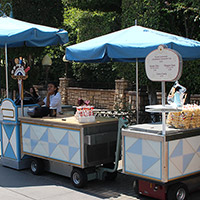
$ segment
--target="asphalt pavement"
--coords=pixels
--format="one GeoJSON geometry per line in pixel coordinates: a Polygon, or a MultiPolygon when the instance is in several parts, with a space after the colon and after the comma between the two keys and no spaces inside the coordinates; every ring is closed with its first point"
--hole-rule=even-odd
{"type": "MultiPolygon", "coordinates": [[[[79,189],[73,187],[69,178],[46,172],[42,175],[38,176],[32,174],[29,169],[19,171],[0,165],[0,200],[64,200],[68,199],[75,200],[96,200],[100,199],[123,200],[152,200],[152,198],[148,198],[143,196],[139,196],[134,193],[132,186],[133,177],[129,176],[119,173],[115,181],[102,181],[96,180],[89,182],[85,188],[79,189]]],[[[200,200],[200,191],[190,194],[190,200],[200,200]]]]}

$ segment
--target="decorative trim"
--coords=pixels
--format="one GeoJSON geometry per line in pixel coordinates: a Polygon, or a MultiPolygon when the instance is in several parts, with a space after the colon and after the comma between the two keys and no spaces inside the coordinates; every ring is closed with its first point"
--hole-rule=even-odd
{"type": "Polygon", "coordinates": [[[73,130],[80,131],[80,129],[73,128],[64,126],[59,126],[52,124],[51,125],[49,124],[36,123],[38,122],[35,123],[31,122],[26,122],[21,120],[21,126],[24,122],[26,124],[37,125],[41,126],[45,126],[53,128],[57,128],[68,129],[73,130]]]}

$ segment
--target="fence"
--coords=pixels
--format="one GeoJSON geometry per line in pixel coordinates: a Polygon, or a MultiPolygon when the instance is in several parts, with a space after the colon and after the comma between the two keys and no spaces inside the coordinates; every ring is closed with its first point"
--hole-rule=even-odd
{"type": "MultiPolygon", "coordinates": [[[[132,108],[130,109],[135,109],[136,101],[136,92],[134,91],[129,91],[128,89],[129,85],[128,81],[123,79],[119,80],[115,80],[115,89],[90,89],[86,88],[70,87],[70,79],[66,78],[60,78],[60,91],[62,98],[62,104],[78,105],[78,98],[82,98],[84,100],[90,100],[90,103],[96,107],[97,108],[103,108],[107,109],[112,110],[117,107],[123,108],[124,107],[128,105],[132,108]]],[[[139,111],[144,111],[146,105],[149,105],[148,96],[147,92],[146,91],[142,92],[140,90],[139,95],[139,111]]],[[[190,96],[190,103],[195,103],[199,105],[200,103],[200,94],[195,94],[190,96]]],[[[161,92],[157,92],[157,96],[158,104],[161,104],[161,92]]]]}

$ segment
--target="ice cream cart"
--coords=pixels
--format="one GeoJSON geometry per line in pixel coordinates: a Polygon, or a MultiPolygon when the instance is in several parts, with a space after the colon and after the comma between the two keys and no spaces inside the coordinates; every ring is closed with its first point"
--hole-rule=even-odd
{"type": "MultiPolygon", "coordinates": [[[[158,199],[182,200],[187,199],[188,191],[199,186],[200,176],[200,127],[196,126],[174,127],[166,123],[166,113],[170,112],[179,113],[184,108],[175,104],[169,105],[165,105],[165,82],[180,79],[182,68],[182,63],[180,55],[175,51],[167,49],[163,46],[159,46],[158,49],[153,51],[146,57],[145,64],[146,72],[149,79],[153,81],[162,81],[162,105],[158,105],[146,106],[146,112],[162,112],[162,123],[146,124],[139,124],[130,126],[125,129],[122,129],[122,145],[123,149],[122,153],[123,161],[123,173],[134,176],[135,177],[134,188],[137,193],[152,197],[158,199]]],[[[178,125],[182,124],[179,120],[178,125]]],[[[196,120],[200,117],[199,115],[196,120]]]]}
{"type": "Polygon", "coordinates": [[[115,170],[109,169],[114,167],[116,144],[117,138],[119,134],[118,129],[118,120],[114,118],[96,118],[96,121],[81,123],[73,116],[69,117],[69,116],[62,115],[55,117],[31,118],[27,113],[28,108],[38,105],[24,105],[24,116],[21,115],[21,107],[16,105],[11,99],[4,99],[1,106],[3,117],[1,124],[1,147],[2,153],[1,164],[16,169],[30,168],[33,174],[39,174],[44,170],[66,176],[71,178],[73,185],[77,187],[83,187],[89,180],[109,178],[115,178],[116,176],[115,170]]]}

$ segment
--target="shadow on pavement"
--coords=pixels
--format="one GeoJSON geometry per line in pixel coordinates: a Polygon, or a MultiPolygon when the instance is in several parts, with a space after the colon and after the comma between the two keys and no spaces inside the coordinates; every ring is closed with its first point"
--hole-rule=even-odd
{"type": "MultiPolygon", "coordinates": [[[[142,196],[138,196],[134,191],[132,187],[132,183],[134,179],[133,177],[122,174],[119,173],[115,181],[101,181],[97,180],[91,181],[83,188],[79,189],[73,187],[71,182],[69,178],[46,172],[40,176],[36,176],[31,173],[28,169],[20,171],[13,169],[0,165],[0,186],[6,188],[20,188],[44,186],[60,186],[69,189],[74,192],[78,191],[79,192],[98,198],[103,199],[131,199],[138,200],[136,199],[145,200],[152,200],[152,198],[142,196]]],[[[200,192],[195,192],[190,195],[190,200],[195,200],[199,199],[200,192]]]]}
{"type": "Polygon", "coordinates": [[[119,173],[115,181],[104,181],[94,180],[89,182],[84,188],[79,189],[73,187],[70,178],[46,172],[40,176],[36,176],[31,173],[30,170],[20,170],[20,171],[6,167],[0,165],[0,187],[11,188],[25,187],[44,186],[48,186],[53,185],[62,186],[70,189],[74,191],[78,191],[87,194],[91,195],[98,198],[105,199],[120,198],[120,196],[126,199],[148,199],[150,198],[140,197],[135,194],[132,188],[132,184],[133,178],[130,176],[124,175],[119,173]]]}

